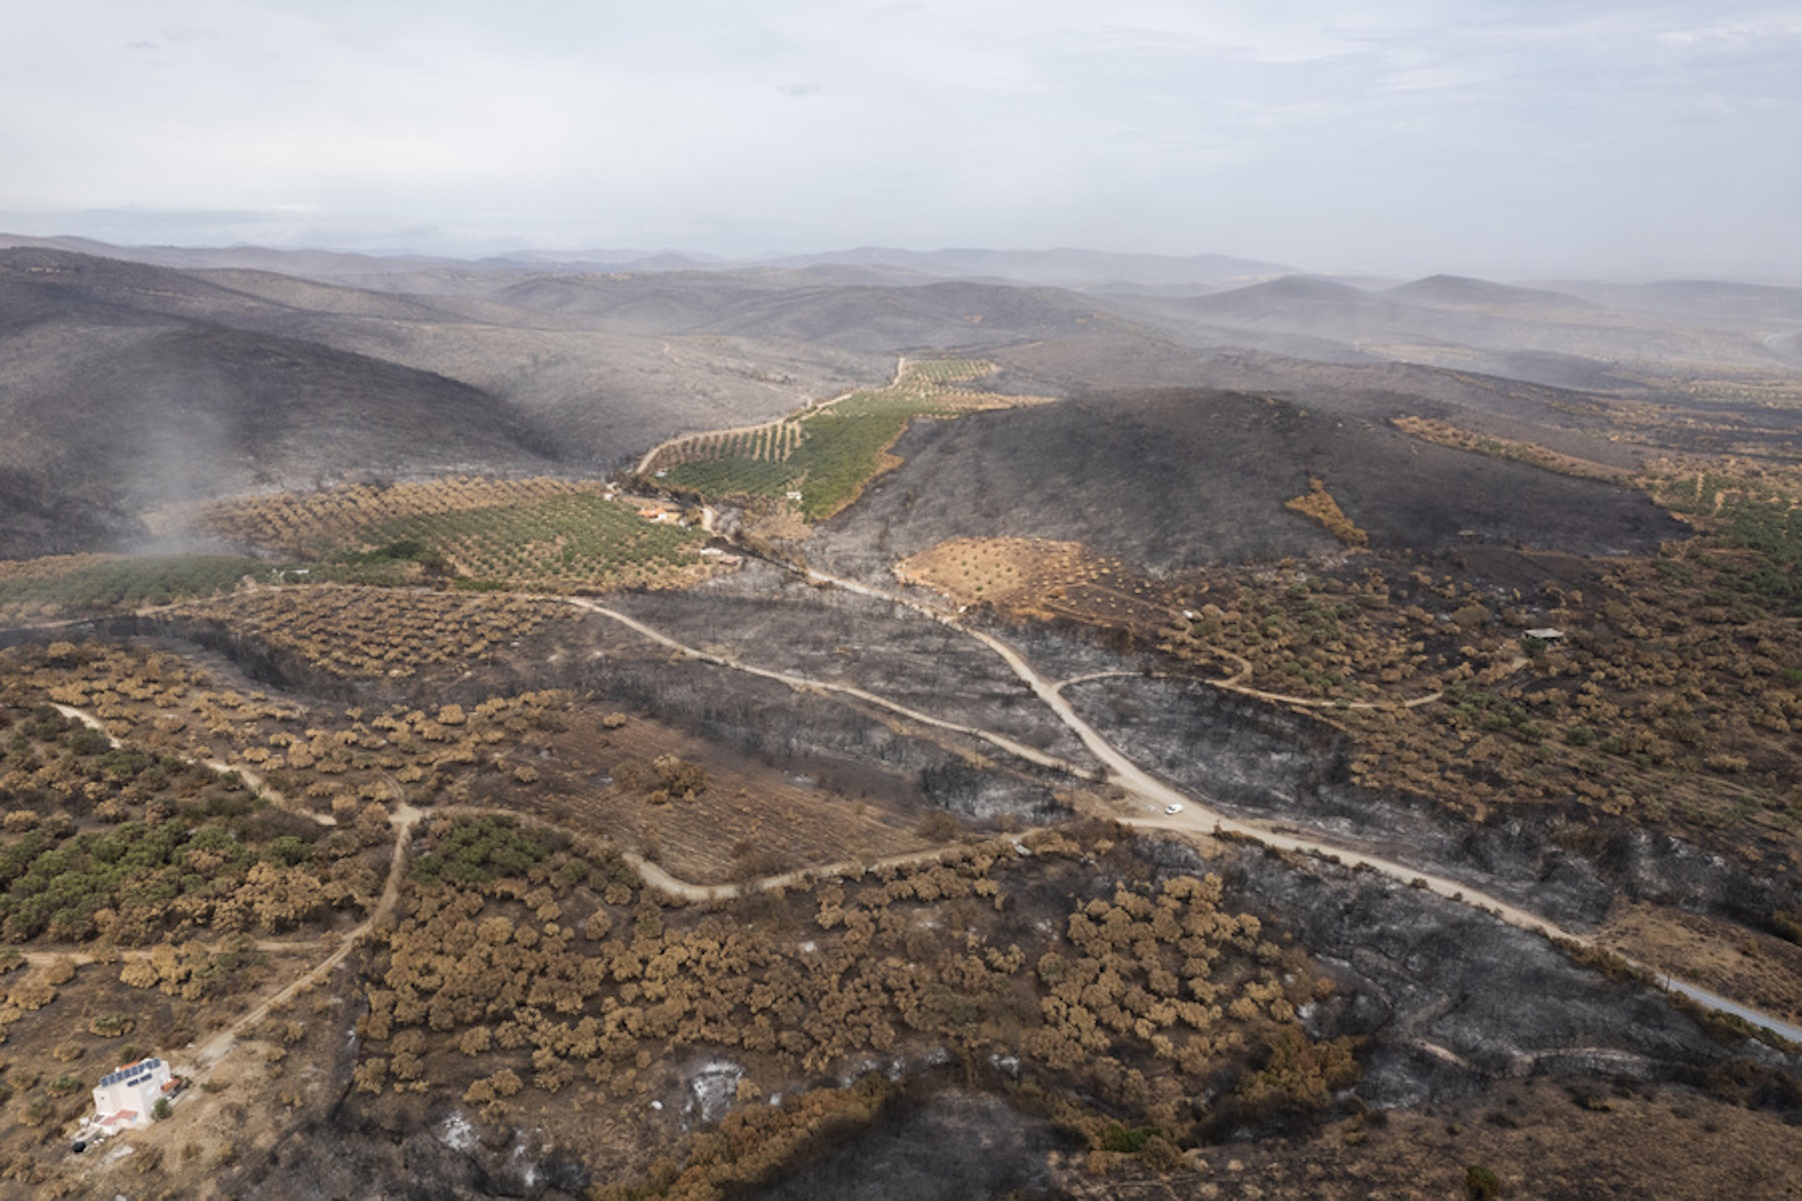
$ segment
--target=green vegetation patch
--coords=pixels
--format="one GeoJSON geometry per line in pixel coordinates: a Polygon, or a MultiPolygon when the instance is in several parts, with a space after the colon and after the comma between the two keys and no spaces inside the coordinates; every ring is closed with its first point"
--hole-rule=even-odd
{"type": "Polygon", "coordinates": [[[105,737],[41,705],[25,713],[0,707],[0,774],[8,783],[0,798],[0,939],[20,943],[41,937],[70,942],[102,937],[129,944],[190,923],[236,930],[256,923],[272,930],[313,915],[335,899],[323,880],[331,858],[353,855],[360,847],[344,837],[325,846],[318,825],[273,809],[250,792],[237,777],[136,749],[111,747],[105,737]]]}
{"type": "MultiPolygon", "coordinates": [[[[1718,593],[1714,602],[1732,605],[1735,601],[1789,616],[1802,615],[1802,478],[1792,471],[1744,472],[1705,469],[1676,471],[1668,478],[1652,478],[1645,486],[1671,512],[1695,518],[1706,532],[1692,545],[1699,549],[1732,552],[1714,557],[1718,593]]],[[[1688,564],[1665,559],[1659,569],[1679,583],[1688,583],[1695,573],[1688,564]]]]}
{"type": "Polygon", "coordinates": [[[242,576],[257,571],[260,565],[253,560],[239,556],[177,555],[173,556],[137,556],[110,560],[52,577],[0,581],[0,609],[35,605],[42,609],[81,612],[94,612],[166,604],[184,597],[207,596],[231,590],[242,576]]]}
{"type": "Polygon", "coordinates": [[[724,457],[681,464],[668,470],[664,481],[673,487],[691,490],[707,496],[762,496],[781,497],[797,480],[797,468],[789,462],[728,455],[724,457]]]}
{"type": "Polygon", "coordinates": [[[296,889],[296,875],[312,865],[314,849],[292,834],[259,845],[244,838],[244,824],[233,820],[178,817],[156,822],[130,821],[108,830],[69,834],[53,829],[35,829],[0,849],[0,931],[9,942],[25,942],[45,934],[55,941],[76,941],[115,931],[101,926],[142,925],[147,929],[176,912],[199,918],[230,902],[241,887],[312,894],[312,901],[303,906],[308,915],[324,901],[317,878],[307,877],[308,888],[296,889]],[[258,864],[269,865],[266,871],[253,873],[258,864]]]}
{"type": "Polygon", "coordinates": [[[417,858],[410,871],[414,879],[425,884],[447,883],[479,886],[508,876],[525,876],[568,846],[568,836],[546,827],[527,828],[501,816],[487,815],[457,818],[432,850],[417,858]]]}
{"type": "Polygon", "coordinates": [[[1724,583],[1767,607],[1791,614],[1802,613],[1802,512],[1784,499],[1734,498],[1723,505],[1718,539],[1733,548],[1754,552],[1756,558],[1748,564],[1726,563],[1720,568],[1724,583]]]}
{"type": "Polygon", "coordinates": [[[456,575],[459,585],[526,583],[553,591],[639,581],[693,562],[692,552],[706,537],[699,531],[645,521],[629,506],[589,493],[569,493],[527,503],[407,516],[362,531],[355,543],[320,573],[336,581],[348,573],[358,577],[355,582],[386,583],[405,579],[414,565],[426,575],[456,575]]]}
{"type": "Polygon", "coordinates": [[[663,468],[664,483],[710,496],[782,496],[791,491],[800,492],[799,510],[810,522],[826,519],[853,501],[882,467],[882,456],[916,416],[950,416],[968,411],[975,395],[953,387],[985,374],[991,366],[974,360],[944,360],[910,364],[898,382],[886,388],[856,392],[840,401],[758,430],[703,437],[686,443],[675,452],[687,460],[663,468]]]}
{"type": "Polygon", "coordinates": [[[869,479],[879,471],[880,458],[916,416],[948,415],[958,410],[952,405],[911,390],[892,389],[879,392],[859,393],[818,414],[807,423],[807,434],[789,459],[803,476],[801,511],[810,520],[825,519],[855,499],[869,479]]]}

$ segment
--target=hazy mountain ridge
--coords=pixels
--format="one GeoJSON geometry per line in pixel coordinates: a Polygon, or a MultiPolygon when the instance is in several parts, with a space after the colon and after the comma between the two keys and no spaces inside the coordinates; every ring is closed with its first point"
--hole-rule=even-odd
{"type": "Polygon", "coordinates": [[[80,323],[38,327],[36,342],[64,342],[63,355],[76,360],[60,375],[5,391],[5,424],[32,435],[16,446],[28,457],[8,465],[56,481],[59,489],[141,506],[274,484],[303,485],[314,479],[362,473],[410,474],[451,469],[511,471],[547,468],[553,461],[547,440],[515,411],[486,393],[453,380],[306,342],[220,327],[150,328],[99,346],[80,323]]]}
{"type": "Polygon", "coordinates": [[[1529,288],[1454,275],[1440,274],[1426,277],[1388,289],[1387,294],[1411,301],[1448,307],[1474,307],[1540,310],[1551,309],[1587,310],[1599,307],[1592,302],[1551,289],[1529,288]]]}
{"type": "MultiPolygon", "coordinates": [[[[39,250],[0,251],[0,422],[10,433],[0,449],[0,466],[14,474],[5,499],[10,529],[5,553],[24,554],[112,548],[142,532],[130,515],[163,502],[273,485],[297,486],[347,475],[413,474],[451,469],[544,470],[554,461],[553,444],[516,409],[488,393],[437,374],[288,335],[318,320],[314,312],[170,269],[39,250]]],[[[323,299],[315,286],[276,277],[257,280],[311,300],[323,299]]],[[[402,300],[370,296],[389,320],[402,300]]]]}
{"type": "MultiPolygon", "coordinates": [[[[1666,401],[1633,365],[1646,357],[1687,370],[1793,378],[1792,323],[1771,316],[1795,298],[1783,289],[1685,283],[1615,291],[1642,306],[1611,308],[1608,298],[1442,275],[1378,288],[1296,273],[1195,297],[936,278],[931,271],[1046,271],[1167,281],[1273,266],[1209,255],[1177,260],[1078,252],[896,252],[874,249],[805,256],[749,268],[663,261],[674,270],[579,271],[568,264],[397,259],[252,249],[123,251],[73,240],[0,239],[22,244],[0,252],[0,379],[8,385],[9,463],[46,487],[45,463],[60,463],[65,493],[101,500],[64,538],[42,536],[69,509],[33,492],[34,545],[94,546],[97,517],[144,498],[366,472],[409,474],[457,465],[587,472],[614,468],[673,433],[763,421],[820,397],[889,377],[897,354],[972,353],[998,358],[1012,373],[998,386],[1055,395],[1203,386],[1266,391],[1315,410],[1373,419],[1411,412],[1473,422],[1505,436],[1540,434],[1606,462],[1632,457],[1588,431],[1618,397],[1666,401]],[[163,449],[149,459],[107,445],[106,433],[163,449]],[[1646,310],[1652,302],[1712,308],[1704,317],[1646,310]],[[338,273],[333,279],[268,270],[270,263],[338,273]],[[71,244],[123,255],[107,259],[62,248],[71,244]],[[147,257],[207,265],[193,270],[153,264],[147,257]]],[[[1733,420],[1782,428],[1786,410],[1733,420]]]]}
{"type": "Polygon", "coordinates": [[[920,251],[886,247],[865,247],[842,251],[741,257],[627,249],[533,250],[470,259],[407,253],[385,254],[244,246],[210,248],[165,246],[119,246],[81,237],[30,237],[0,233],[0,248],[21,247],[59,250],[182,269],[253,269],[318,278],[371,279],[381,276],[444,269],[489,272],[627,273],[716,272],[774,269],[825,272],[848,270],[891,278],[976,278],[1082,289],[1121,284],[1151,287],[1212,287],[1293,272],[1293,267],[1218,254],[1176,256],[1069,249],[1035,250],[948,249],[920,251]]]}

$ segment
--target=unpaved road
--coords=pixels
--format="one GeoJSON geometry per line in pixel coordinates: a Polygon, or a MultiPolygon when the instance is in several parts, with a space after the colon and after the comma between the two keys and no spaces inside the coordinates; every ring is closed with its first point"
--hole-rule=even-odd
{"type": "MultiPolygon", "coordinates": [[[[266,1019],[271,1012],[291,1001],[298,993],[324,979],[377,924],[391,915],[397,903],[412,829],[424,814],[406,802],[398,784],[388,778],[398,802],[393,818],[396,838],[383,891],[367,919],[338,938],[338,945],[325,959],[202,1044],[187,1052],[185,1059],[195,1077],[205,1077],[230,1053],[245,1030],[266,1019]]],[[[216,759],[189,759],[220,774],[234,773],[279,806],[284,798],[268,789],[261,776],[245,767],[216,759]]],[[[58,712],[106,735],[114,749],[123,745],[96,716],[73,706],[54,704],[58,712]]],[[[293,941],[272,940],[256,943],[257,949],[287,952],[319,946],[321,940],[293,941]]],[[[66,953],[47,951],[27,954],[28,963],[49,964],[66,953]]],[[[301,814],[327,825],[337,824],[333,818],[300,810],[301,814]]],[[[95,962],[90,955],[72,956],[78,964],[95,962]]],[[[148,955],[149,951],[123,952],[124,958],[148,955]]]]}
{"type": "Polygon", "coordinates": [[[559,598],[578,608],[613,620],[656,642],[697,660],[777,681],[798,690],[841,694],[886,709],[917,723],[958,733],[985,741],[1014,756],[1037,765],[1079,776],[1092,775],[1089,770],[997,733],[935,717],[853,686],[823,681],[743,663],[731,657],[717,654],[687,645],[626,614],[591,601],[578,598],[559,598]]]}
{"type": "Polygon", "coordinates": [[[889,868],[911,867],[935,862],[969,849],[964,844],[954,843],[867,861],[851,860],[802,868],[736,882],[712,885],[700,885],[681,880],[635,853],[622,853],[621,857],[632,865],[647,885],[692,903],[728,900],[759,892],[792,887],[811,881],[842,877],[889,868]]]}
{"type": "Polygon", "coordinates": [[[270,1013],[292,1001],[294,997],[326,978],[332,970],[344,961],[363,937],[392,914],[398,902],[400,887],[407,862],[407,849],[413,829],[423,812],[403,802],[396,809],[393,822],[396,834],[389,870],[380,898],[364,922],[341,936],[338,947],[318,964],[186,1055],[194,1076],[205,1077],[229,1054],[245,1031],[265,1020],[270,1013]]]}
{"type": "MultiPolygon", "coordinates": [[[[1588,935],[1572,932],[1552,921],[1463,882],[1315,836],[1226,815],[1201,796],[1184,792],[1144,771],[1084,720],[1061,695],[1061,685],[1046,680],[1016,649],[992,634],[960,623],[955,616],[873,586],[807,568],[805,578],[915,611],[982,643],[999,656],[1104,767],[1105,779],[1128,794],[1127,811],[1116,815],[1123,825],[1186,834],[1235,836],[1274,849],[1311,855],[1366,869],[1464,905],[1484,911],[1512,925],[1555,939],[1588,946],[1602,946],[1588,935]]],[[[860,690],[739,664],[723,657],[694,651],[639,621],[588,602],[577,602],[625,624],[652,639],[718,665],[778,679],[794,687],[843,692],[929,722],[980,737],[1011,751],[1029,750],[991,733],[933,719],[860,690]]],[[[1662,985],[1714,1010],[1734,1016],[1802,1045],[1802,1028],[1668,975],[1654,973],[1662,985]]],[[[1033,761],[1042,763],[1041,752],[1031,751],[1033,761]]],[[[1629,966],[1644,967],[1627,958],[1629,966]]]]}
{"type": "MultiPolygon", "coordinates": [[[[330,815],[290,807],[285,795],[269,786],[264,777],[252,768],[218,759],[182,757],[183,761],[205,767],[220,775],[235,773],[255,792],[266,798],[271,804],[321,825],[336,826],[337,820],[330,815]]],[[[79,708],[59,703],[52,703],[52,707],[65,716],[105,735],[113,749],[119,749],[124,745],[97,716],[79,708]]]]}
{"type": "MultiPolygon", "coordinates": [[[[805,578],[916,611],[985,645],[1073,732],[1103,768],[1101,777],[1127,794],[1126,812],[1113,815],[1124,825],[1189,835],[1230,835],[1278,850],[1307,854],[1366,869],[1464,905],[1480,909],[1512,925],[1555,939],[1591,946],[1602,944],[1463,882],[1311,835],[1226,815],[1201,796],[1178,789],[1143,770],[1083,719],[1062,695],[1061,688],[1074,681],[1049,682],[1012,646],[990,633],[959,623],[954,616],[885,590],[808,569],[805,578]]],[[[575,607],[622,624],[646,638],[700,661],[770,679],[796,689],[839,694],[895,712],[908,720],[978,738],[1025,761],[1094,779],[1095,773],[991,731],[937,718],[858,688],[750,665],[684,644],[641,621],[587,599],[560,598],[575,607]]],[[[359,939],[392,913],[398,898],[412,828],[422,814],[402,799],[395,813],[396,839],[388,876],[380,900],[365,922],[343,936],[335,952],[195,1050],[190,1057],[197,1075],[207,1073],[230,1052],[240,1034],[330,972],[349,955],[359,939]]],[[[648,884],[690,901],[718,900],[878,865],[836,864],[796,870],[736,884],[698,885],[682,881],[636,855],[629,857],[648,884]]],[[[1654,977],[1666,989],[1802,1045],[1802,1028],[1674,977],[1655,972],[1654,977]]],[[[935,848],[880,861],[897,866],[932,861],[956,848],[935,848]]],[[[60,704],[57,710],[103,732],[118,746],[96,717],[60,704]]],[[[200,761],[216,770],[244,772],[242,768],[216,761],[200,761]]]]}

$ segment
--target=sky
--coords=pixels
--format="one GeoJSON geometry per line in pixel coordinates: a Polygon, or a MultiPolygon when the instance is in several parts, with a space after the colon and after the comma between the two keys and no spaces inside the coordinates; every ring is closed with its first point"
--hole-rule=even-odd
{"type": "Polygon", "coordinates": [[[1225,253],[1327,272],[1407,275],[1446,270],[1495,278],[1706,275],[1802,281],[1802,13],[1795,0],[1360,0],[949,0],[510,0],[0,0],[0,232],[81,235],[125,244],[260,245],[479,254],[518,249],[668,248],[736,257],[874,246],[1096,249],[1171,254],[1225,253]]]}

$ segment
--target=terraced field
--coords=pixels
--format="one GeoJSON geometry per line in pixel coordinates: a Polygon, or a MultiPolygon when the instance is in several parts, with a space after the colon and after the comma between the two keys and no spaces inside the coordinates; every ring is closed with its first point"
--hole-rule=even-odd
{"type": "Polygon", "coordinates": [[[627,505],[589,493],[567,493],[528,503],[409,516],[360,532],[357,542],[375,547],[371,554],[413,559],[428,567],[449,568],[460,586],[565,591],[614,585],[655,584],[671,573],[698,566],[696,554],[706,535],[680,526],[648,522],[627,505]]]}
{"type": "Polygon", "coordinates": [[[180,528],[294,560],[324,557],[354,541],[365,531],[409,517],[531,504],[557,496],[606,494],[607,486],[597,481],[544,478],[514,479],[475,477],[452,477],[435,480],[386,486],[362,485],[243,498],[211,504],[192,512],[170,510],[151,515],[152,528],[180,528]]]}
{"type": "Polygon", "coordinates": [[[756,428],[693,436],[659,450],[647,466],[667,485],[718,498],[776,497],[790,502],[809,522],[827,519],[854,501],[871,479],[899,461],[887,453],[909,424],[917,417],[954,417],[965,413],[1042,402],[1042,398],[1015,397],[972,390],[964,386],[995,370],[991,363],[958,359],[904,363],[895,383],[883,389],[861,391],[756,428]]]}
{"type": "Polygon", "coordinates": [[[8,565],[12,570],[0,578],[0,622],[19,623],[54,620],[94,613],[161,605],[185,597],[210,595],[231,590],[241,577],[260,568],[256,561],[237,556],[211,555],[177,555],[106,558],[95,556],[63,556],[8,565]]]}

